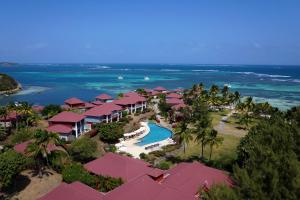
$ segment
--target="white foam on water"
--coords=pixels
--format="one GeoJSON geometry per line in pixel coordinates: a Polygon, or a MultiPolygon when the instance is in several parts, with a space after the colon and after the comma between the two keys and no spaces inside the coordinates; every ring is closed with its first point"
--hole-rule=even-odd
{"type": "Polygon", "coordinates": [[[12,95],[18,96],[23,95],[27,95],[36,93],[40,93],[50,89],[50,88],[38,86],[28,86],[30,87],[25,87],[24,89],[19,92],[15,94],[12,95]]]}
{"type": "Polygon", "coordinates": [[[198,72],[219,72],[219,70],[193,70],[191,71],[198,72]]]}
{"type": "Polygon", "coordinates": [[[175,69],[162,69],[159,71],[172,72],[176,72],[181,71],[183,70],[175,69]]]}
{"type": "Polygon", "coordinates": [[[292,76],[282,75],[278,75],[266,74],[251,72],[231,72],[234,73],[249,75],[255,75],[259,77],[264,77],[279,78],[288,78],[292,76]]]}

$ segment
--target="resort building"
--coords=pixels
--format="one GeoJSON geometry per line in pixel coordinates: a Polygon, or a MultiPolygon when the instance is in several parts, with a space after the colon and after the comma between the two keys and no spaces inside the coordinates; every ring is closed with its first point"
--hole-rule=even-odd
{"type": "Polygon", "coordinates": [[[97,102],[98,101],[105,103],[108,102],[112,102],[113,99],[114,98],[107,94],[101,94],[99,95],[95,98],[97,102]]]}
{"type": "Polygon", "coordinates": [[[80,182],[77,181],[70,184],[64,183],[62,183],[57,187],[49,193],[39,199],[40,200],[103,200],[105,195],[92,188],[80,182]]]}
{"type": "Polygon", "coordinates": [[[168,91],[166,88],[159,86],[153,89],[153,90],[160,93],[167,93],[168,91]]]}
{"type": "MultiPolygon", "coordinates": [[[[26,150],[28,146],[29,145],[33,142],[30,140],[28,141],[27,141],[17,144],[14,146],[14,150],[19,153],[24,154],[26,153],[26,150]]],[[[53,152],[51,151],[57,150],[57,146],[54,144],[49,144],[48,143],[47,148],[48,153],[53,152]]]]}
{"type": "Polygon", "coordinates": [[[0,127],[5,127],[7,128],[14,127],[19,116],[16,111],[11,111],[11,113],[10,111],[6,117],[4,116],[0,116],[0,127]]]}
{"type": "Polygon", "coordinates": [[[158,169],[153,168],[152,168],[150,164],[143,161],[143,160],[132,158],[127,156],[123,156],[118,154],[112,153],[107,153],[102,157],[92,161],[84,165],[85,169],[91,173],[97,175],[108,176],[116,178],[122,178],[123,181],[128,182],[129,182],[140,176],[148,174],[154,176],[154,179],[159,177],[163,175],[163,171],[158,169]],[[157,174],[157,169],[160,172],[158,173],[157,174]],[[154,172],[155,169],[155,174],[154,172]]]}
{"type": "Polygon", "coordinates": [[[168,98],[170,99],[166,99],[166,103],[172,106],[181,104],[185,104],[184,103],[182,99],[172,98],[168,98]]]}
{"type": "Polygon", "coordinates": [[[73,98],[68,99],[63,102],[72,109],[77,109],[84,108],[85,106],[85,102],[84,102],[81,100],[77,98],[73,97],[73,98]]]}
{"type": "Polygon", "coordinates": [[[86,131],[85,128],[85,121],[84,123],[85,116],[77,113],[70,112],[64,111],[54,116],[48,120],[49,126],[47,129],[48,132],[52,132],[59,133],[59,137],[64,140],[69,141],[79,137],[80,135],[86,131]]]}
{"type": "Polygon", "coordinates": [[[108,123],[114,121],[112,120],[119,121],[120,118],[122,118],[122,107],[111,102],[109,103],[105,103],[99,106],[94,107],[82,114],[86,117],[85,120],[86,123],[91,125],[92,124],[104,122],[108,123]]]}
{"type": "Polygon", "coordinates": [[[104,102],[98,100],[90,102],[94,105],[99,106],[104,104],[104,102]]]}
{"type": "Polygon", "coordinates": [[[171,99],[173,98],[178,99],[182,99],[182,95],[180,94],[174,93],[170,93],[166,95],[166,99],[171,99]]]}
{"type": "Polygon", "coordinates": [[[206,166],[199,162],[189,163],[181,163],[166,171],[153,168],[146,162],[137,159],[112,153],[108,153],[101,158],[99,158],[84,165],[85,169],[86,169],[93,174],[118,178],[122,178],[124,182],[122,185],[107,193],[101,193],[81,183],[77,182],[69,184],[63,183],[52,191],[39,199],[42,200],[48,200],[53,199],[57,200],[66,199],[83,199],[116,200],[120,199],[125,200],[139,200],[143,199],[152,200],[195,200],[200,198],[199,189],[209,190],[213,184],[225,184],[231,187],[233,183],[229,176],[223,171],[206,166]]]}
{"type": "Polygon", "coordinates": [[[129,113],[136,113],[138,109],[139,110],[142,111],[147,107],[146,98],[141,96],[138,94],[134,92],[130,92],[123,95],[125,96],[120,99],[114,100],[113,103],[120,106],[126,111],[129,113]]]}

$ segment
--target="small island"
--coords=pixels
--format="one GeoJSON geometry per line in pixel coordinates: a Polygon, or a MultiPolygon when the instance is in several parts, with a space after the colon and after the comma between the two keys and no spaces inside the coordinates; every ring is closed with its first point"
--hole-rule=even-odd
{"type": "Polygon", "coordinates": [[[0,73],[0,95],[8,94],[12,94],[17,92],[22,89],[21,84],[20,84],[13,78],[10,76],[9,75],[0,73]]]}

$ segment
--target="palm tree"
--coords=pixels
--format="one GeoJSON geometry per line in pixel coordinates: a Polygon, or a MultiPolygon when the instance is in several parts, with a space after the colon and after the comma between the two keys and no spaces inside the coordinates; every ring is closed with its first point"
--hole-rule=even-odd
{"type": "Polygon", "coordinates": [[[237,91],[235,91],[234,95],[233,102],[236,104],[240,102],[240,93],[237,91]]]}
{"type": "MultiPolygon", "coordinates": [[[[35,133],[34,138],[34,142],[29,145],[26,150],[26,153],[35,160],[38,171],[39,177],[43,177],[42,176],[43,165],[46,160],[46,163],[49,167],[49,160],[48,158],[51,153],[53,153],[49,150],[49,146],[53,145],[63,147],[60,142],[60,140],[57,134],[53,133],[48,133],[47,131],[41,130],[37,130],[35,133]]],[[[57,147],[55,150],[59,150],[57,147]]]]}
{"type": "Polygon", "coordinates": [[[228,96],[229,92],[229,87],[226,85],[225,84],[221,92],[223,96],[224,99],[225,97],[225,100],[228,96]]]}
{"type": "Polygon", "coordinates": [[[215,146],[217,146],[218,147],[221,143],[222,145],[223,139],[224,138],[216,136],[218,135],[218,133],[215,129],[211,129],[208,133],[208,143],[210,147],[210,151],[209,160],[211,160],[212,153],[214,145],[215,146]]]}
{"type": "Polygon", "coordinates": [[[207,136],[208,136],[207,132],[207,128],[202,125],[199,123],[198,123],[195,125],[194,134],[196,134],[195,141],[199,143],[197,144],[201,144],[201,158],[205,157],[204,156],[204,148],[207,143],[207,138],[208,140],[207,136]]]}
{"type": "Polygon", "coordinates": [[[191,132],[188,128],[187,126],[188,126],[186,122],[184,121],[183,121],[179,123],[179,126],[175,132],[175,135],[177,135],[179,139],[179,143],[182,144],[183,144],[184,151],[184,155],[186,152],[186,147],[188,144],[192,139],[193,138],[191,132]]]}
{"type": "Polygon", "coordinates": [[[22,102],[18,107],[19,107],[19,111],[22,116],[26,118],[26,126],[28,129],[28,122],[27,118],[33,115],[33,113],[32,106],[26,102],[22,102]]]}
{"type": "Polygon", "coordinates": [[[202,93],[203,92],[205,88],[204,89],[204,84],[201,82],[198,86],[198,88],[201,95],[202,93]]]}
{"type": "Polygon", "coordinates": [[[212,85],[210,89],[210,95],[215,96],[217,95],[219,91],[219,87],[216,85],[212,85]]]}
{"type": "Polygon", "coordinates": [[[1,106],[0,109],[0,118],[3,118],[4,120],[4,132],[6,132],[6,127],[7,129],[6,124],[6,120],[8,116],[9,113],[7,107],[5,106],[1,106]]]}

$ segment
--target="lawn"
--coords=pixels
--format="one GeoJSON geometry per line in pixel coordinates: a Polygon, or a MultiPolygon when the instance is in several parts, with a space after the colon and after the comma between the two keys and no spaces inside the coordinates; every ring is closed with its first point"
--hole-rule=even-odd
{"type": "Polygon", "coordinates": [[[212,125],[214,126],[218,125],[222,118],[222,117],[226,116],[229,112],[228,110],[223,110],[225,111],[214,112],[210,112],[210,115],[212,119],[212,125]]]}
{"type": "MultiPolygon", "coordinates": [[[[224,138],[223,142],[218,148],[216,147],[213,148],[212,156],[212,160],[220,162],[225,164],[230,162],[236,158],[236,148],[240,141],[240,138],[232,135],[220,134],[219,135],[219,136],[224,138]]],[[[201,145],[194,141],[191,141],[188,145],[186,149],[186,153],[184,154],[182,150],[178,155],[179,156],[183,159],[188,159],[195,156],[199,157],[201,153],[201,145]]],[[[209,157],[210,147],[206,146],[204,150],[204,157],[208,159],[209,157]]]]}

